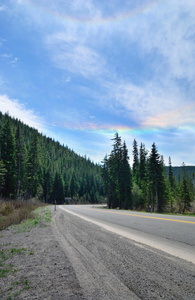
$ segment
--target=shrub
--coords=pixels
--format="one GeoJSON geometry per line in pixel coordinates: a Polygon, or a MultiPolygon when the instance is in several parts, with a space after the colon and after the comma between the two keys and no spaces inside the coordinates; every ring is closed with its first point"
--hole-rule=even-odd
{"type": "Polygon", "coordinates": [[[12,203],[10,202],[3,202],[2,204],[1,202],[0,211],[1,215],[6,216],[11,215],[9,214],[13,213],[14,209],[14,207],[12,203]]]}
{"type": "Polygon", "coordinates": [[[44,204],[37,201],[28,201],[24,202],[20,201],[5,201],[1,200],[0,203],[0,230],[1,230],[5,229],[11,225],[20,223],[24,220],[31,218],[33,218],[33,210],[43,205],[44,204]]]}

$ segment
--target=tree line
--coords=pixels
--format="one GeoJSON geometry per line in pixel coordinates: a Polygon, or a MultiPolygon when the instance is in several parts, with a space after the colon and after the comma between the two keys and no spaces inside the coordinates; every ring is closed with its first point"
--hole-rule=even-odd
{"type": "Polygon", "coordinates": [[[125,142],[123,144],[120,136],[116,133],[113,139],[113,149],[108,157],[107,154],[102,163],[102,175],[104,182],[108,206],[110,208],[129,209],[144,210],[153,212],[156,211],[160,213],[165,212],[176,212],[183,213],[191,208],[191,204],[195,197],[195,179],[194,172],[191,177],[187,174],[185,165],[182,166],[182,176],[180,176],[176,179],[174,175],[170,156],[169,159],[169,165],[166,172],[163,156],[159,154],[156,144],[154,142],[152,145],[151,151],[146,150],[145,146],[142,142],[139,148],[136,140],[133,141],[133,163],[131,168],[129,164],[129,160],[128,151],[125,142]]]}
{"type": "Polygon", "coordinates": [[[101,167],[95,164],[85,157],[78,155],[72,150],[56,141],[41,134],[36,130],[22,123],[20,120],[12,118],[7,114],[0,113],[0,196],[9,199],[28,199],[34,197],[41,199],[43,201],[51,203],[56,200],[58,204],[70,201],[85,203],[97,203],[103,199],[104,195],[104,187],[101,172],[101,167]]]}
{"type": "Polygon", "coordinates": [[[182,174],[178,168],[172,167],[171,162],[171,158],[169,158],[169,166],[165,167],[163,157],[159,154],[155,143],[153,143],[150,153],[142,142],[139,148],[136,140],[133,141],[133,164],[130,168],[128,152],[125,142],[122,142],[121,137],[116,133],[113,139],[113,149],[109,155],[105,157],[101,165],[95,164],[85,157],[78,155],[72,150],[56,141],[41,134],[36,130],[22,123],[20,120],[12,118],[7,114],[0,113],[0,197],[11,199],[28,199],[34,197],[46,202],[52,203],[56,200],[58,204],[71,202],[82,203],[101,203],[106,197],[109,208],[129,209],[133,209],[162,212],[166,211],[183,213],[190,209],[192,201],[195,199],[195,183],[194,168],[182,165],[182,174]]]}

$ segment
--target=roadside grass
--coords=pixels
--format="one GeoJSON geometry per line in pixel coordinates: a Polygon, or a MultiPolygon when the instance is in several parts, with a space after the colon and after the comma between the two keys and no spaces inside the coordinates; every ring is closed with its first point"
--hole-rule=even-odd
{"type": "Polygon", "coordinates": [[[14,224],[19,224],[23,221],[28,219],[32,219],[34,218],[33,211],[38,208],[41,207],[45,206],[45,204],[38,201],[34,201],[30,200],[24,202],[15,200],[16,201],[10,201],[0,200],[0,230],[3,230],[10,226],[14,224]]]}
{"type": "Polygon", "coordinates": [[[28,232],[30,232],[32,228],[37,227],[35,226],[43,227],[48,226],[46,225],[52,221],[52,212],[50,208],[46,206],[43,207],[39,207],[33,211],[32,210],[31,216],[32,217],[26,220],[25,220],[19,224],[15,225],[13,225],[9,228],[11,229],[13,233],[28,232]]]}
{"type": "Polygon", "coordinates": [[[9,291],[7,295],[3,295],[7,298],[2,298],[7,300],[9,299],[11,300],[20,295],[22,291],[26,290],[31,288],[30,283],[26,278],[19,278],[21,279],[16,278],[16,274],[18,271],[11,262],[13,261],[13,257],[17,255],[21,257],[21,262],[24,257],[24,255],[31,255],[35,254],[32,251],[25,248],[20,248],[16,245],[12,245],[9,243],[1,245],[0,246],[0,278],[3,279],[4,277],[5,281],[8,276],[12,276],[14,280],[11,284],[8,289],[9,291]]]}

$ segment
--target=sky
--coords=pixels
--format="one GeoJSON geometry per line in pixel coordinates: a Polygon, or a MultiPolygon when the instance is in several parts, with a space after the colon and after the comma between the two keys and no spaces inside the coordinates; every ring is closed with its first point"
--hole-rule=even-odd
{"type": "Polygon", "coordinates": [[[173,166],[181,166],[183,162],[187,165],[195,165],[195,0],[104,0],[0,0],[0,111],[19,119],[26,124],[39,130],[39,132],[60,142],[82,156],[86,155],[94,162],[101,163],[106,153],[110,154],[116,131],[126,143],[129,151],[130,160],[132,164],[132,145],[135,138],[139,149],[141,142],[150,151],[154,141],[167,166],[169,155],[173,166]]]}

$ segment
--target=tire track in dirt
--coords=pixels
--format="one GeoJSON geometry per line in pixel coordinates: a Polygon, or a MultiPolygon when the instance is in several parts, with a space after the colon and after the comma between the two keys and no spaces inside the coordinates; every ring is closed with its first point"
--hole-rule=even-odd
{"type": "MultiPolygon", "coordinates": [[[[135,295],[122,281],[106,268],[102,262],[98,260],[94,254],[88,250],[85,246],[78,242],[75,238],[71,233],[66,231],[66,227],[64,227],[65,219],[64,214],[60,213],[55,216],[53,230],[56,238],[59,242],[66,253],[66,254],[71,262],[76,274],[81,287],[86,298],[86,299],[111,300],[115,299],[119,300],[130,299],[134,300],[141,299],[135,295]]],[[[66,215],[66,225],[67,223],[67,218],[70,217],[66,215]]]]}

